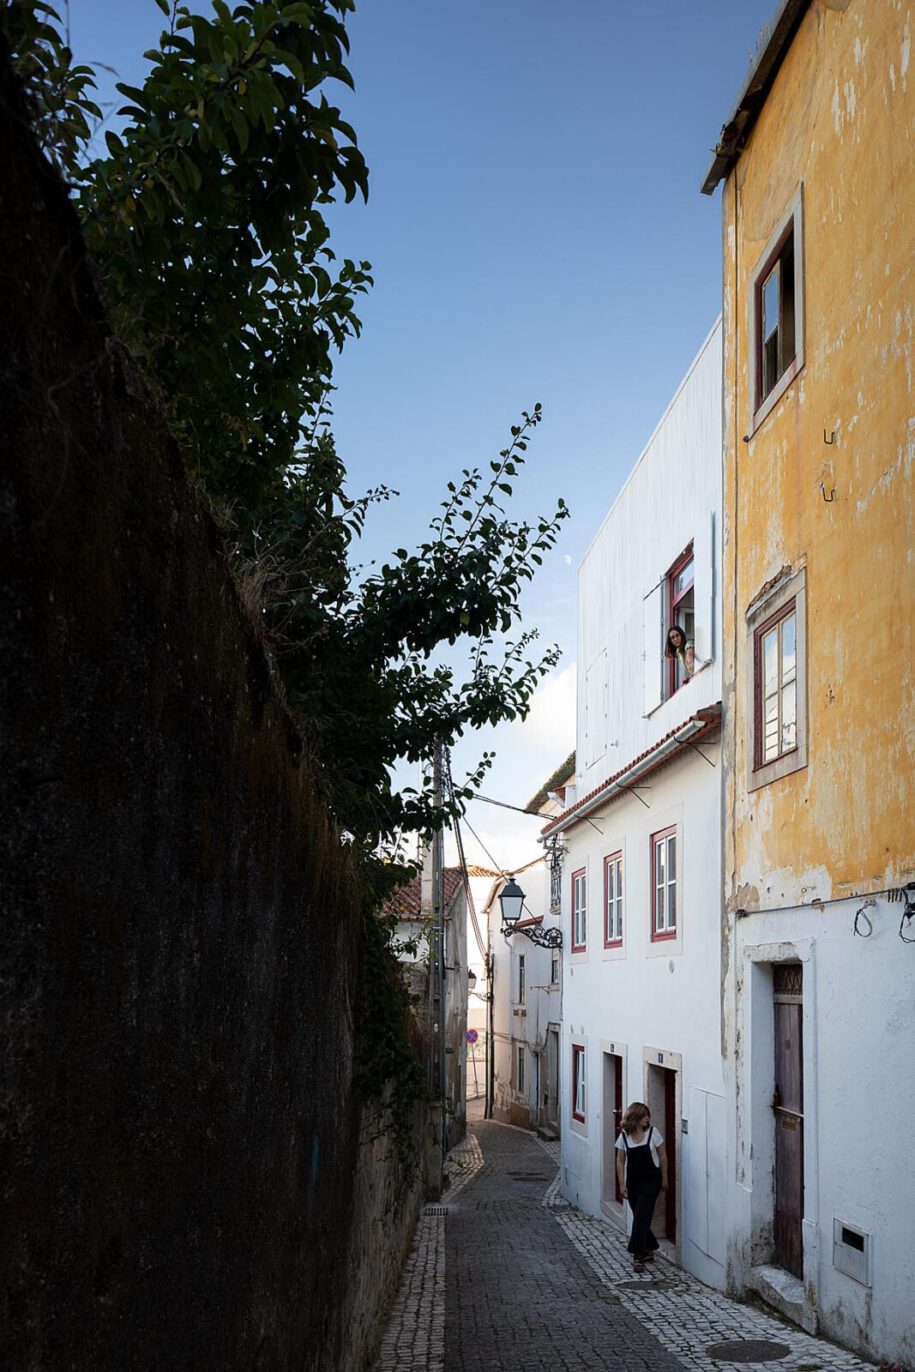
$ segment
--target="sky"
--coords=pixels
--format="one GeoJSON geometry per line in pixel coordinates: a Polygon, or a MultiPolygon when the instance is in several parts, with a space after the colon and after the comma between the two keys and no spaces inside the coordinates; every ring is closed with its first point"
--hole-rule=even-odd
{"type": "MultiPolygon", "coordinates": [[[[593,0],[567,5],[530,0],[361,0],[348,22],[355,95],[339,84],[326,90],[356,129],[370,171],[369,203],[335,207],[328,215],[336,254],[372,261],[376,285],[361,305],[362,337],[348,344],[335,369],[334,428],[354,494],[383,482],[401,493],[371,518],[358,559],[368,561],[421,541],[451,478],[498,455],[521,411],[541,402],[544,411],[511,507],[516,518],[551,512],[560,496],[572,510],[559,543],[523,600],[524,624],[564,651],[560,664],[536,693],[529,720],[461,741],[453,754],[456,780],[486,748],[498,753],[483,794],[522,807],[575,746],[576,567],[721,307],[721,200],[698,192],[720,129],[730,112],[776,0],[656,0],[652,5],[593,0]]],[[[76,58],[113,69],[99,73],[101,101],[117,101],[113,81],[141,84],[145,65],[141,52],[157,43],[162,17],[153,0],[69,0],[70,34],[76,58]]],[[[538,820],[477,801],[467,816],[482,845],[466,832],[468,860],[509,870],[538,855],[538,820]]]]}

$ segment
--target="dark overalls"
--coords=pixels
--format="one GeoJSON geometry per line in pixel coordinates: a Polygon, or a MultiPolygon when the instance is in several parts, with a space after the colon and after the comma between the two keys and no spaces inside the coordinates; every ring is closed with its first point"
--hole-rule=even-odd
{"type": "Polygon", "coordinates": [[[651,1152],[651,1140],[653,1129],[651,1125],[644,1143],[630,1148],[624,1131],[622,1135],[626,1158],[625,1183],[633,1219],[631,1235],[627,1250],[637,1259],[658,1249],[659,1245],[651,1230],[654,1209],[661,1185],[660,1168],[654,1164],[651,1152]]]}

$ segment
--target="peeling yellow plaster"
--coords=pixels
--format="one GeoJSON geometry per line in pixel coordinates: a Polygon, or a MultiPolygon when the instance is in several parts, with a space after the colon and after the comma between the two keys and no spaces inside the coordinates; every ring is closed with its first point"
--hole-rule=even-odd
{"type": "Polygon", "coordinates": [[[915,869],[915,619],[912,362],[915,286],[911,227],[915,220],[915,109],[908,81],[912,4],[859,0],[849,9],[814,0],[798,30],[745,148],[728,178],[723,193],[725,450],[724,667],[730,708],[725,719],[725,857],[731,902],[751,887],[763,907],[891,885],[915,869]],[[808,764],[752,792],[748,791],[752,656],[745,609],[783,566],[806,562],[808,764]],[[801,372],[752,435],[748,327],[751,274],[799,185],[803,188],[805,361],[801,372]]]}

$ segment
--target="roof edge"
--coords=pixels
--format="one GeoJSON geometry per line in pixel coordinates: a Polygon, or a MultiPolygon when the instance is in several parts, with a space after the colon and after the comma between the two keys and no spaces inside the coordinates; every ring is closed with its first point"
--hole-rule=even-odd
{"type": "Polygon", "coordinates": [[[811,0],[782,0],[770,24],[769,38],[757,54],[728,120],[722,128],[713,158],[700,189],[703,194],[711,195],[720,181],[726,177],[742,152],[805,12],[811,0]]]}
{"type": "Polygon", "coordinates": [[[674,753],[716,731],[721,725],[721,701],[712,706],[702,708],[666,735],[648,750],[583,797],[565,813],[557,817],[541,830],[541,843],[550,835],[559,833],[585,820],[591,812],[621,794],[625,794],[637,778],[652,771],[673,758],[674,753]]]}

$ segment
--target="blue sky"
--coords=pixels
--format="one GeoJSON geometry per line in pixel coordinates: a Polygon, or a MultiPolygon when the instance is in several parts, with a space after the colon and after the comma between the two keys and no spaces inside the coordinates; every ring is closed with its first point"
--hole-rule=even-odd
{"type": "MultiPolygon", "coordinates": [[[[559,546],[525,600],[526,621],[564,649],[563,662],[536,703],[531,721],[461,745],[454,770],[494,743],[501,754],[485,793],[522,805],[574,745],[575,588],[577,563],[721,307],[720,201],[698,193],[719,129],[729,113],[775,0],[658,0],[650,5],[591,0],[568,6],[537,0],[363,0],[348,24],[355,95],[340,87],[334,96],[356,129],[371,172],[369,205],[342,206],[331,215],[335,251],[372,262],[377,286],[362,305],[363,337],[345,350],[336,372],[335,431],[355,491],[384,482],[402,493],[370,523],[362,555],[368,559],[420,540],[449,478],[496,455],[519,411],[541,401],[545,411],[514,506],[519,515],[547,512],[561,495],[573,511],[559,546]]],[[[156,42],[162,15],[152,0],[70,0],[71,39],[78,60],[106,63],[131,85],[143,79],[142,51],[156,42]]],[[[507,866],[536,855],[536,822],[476,803],[469,819],[499,863],[507,866]]],[[[471,860],[488,861],[471,840],[471,860]]]]}

